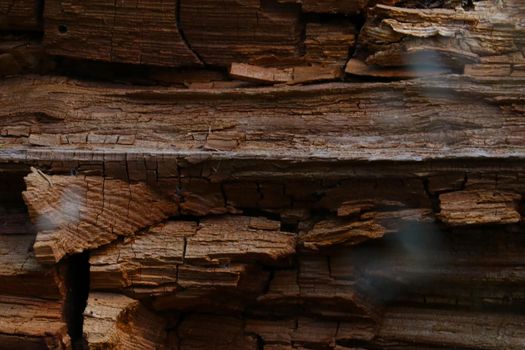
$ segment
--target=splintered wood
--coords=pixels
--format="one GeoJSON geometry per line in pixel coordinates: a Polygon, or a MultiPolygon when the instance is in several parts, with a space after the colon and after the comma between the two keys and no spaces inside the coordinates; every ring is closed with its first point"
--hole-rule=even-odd
{"type": "Polygon", "coordinates": [[[122,243],[117,243],[93,252],[90,259],[91,269],[91,287],[96,290],[122,289],[137,296],[147,297],[153,295],[159,296],[179,293],[187,295],[186,299],[191,298],[191,292],[211,293],[218,288],[233,291],[251,286],[245,283],[245,278],[259,274],[264,285],[267,275],[250,266],[259,261],[271,263],[295,254],[295,237],[279,230],[280,223],[261,218],[239,217],[231,217],[207,218],[198,224],[188,221],[173,221],[154,227],[140,235],[122,243]]]}
{"type": "Polygon", "coordinates": [[[467,190],[463,191],[453,192],[443,194],[439,196],[441,210],[440,215],[440,219],[446,223],[455,226],[463,225],[490,224],[503,224],[516,223],[520,221],[521,217],[518,206],[522,196],[517,193],[499,191],[479,190],[467,190]]]}
{"type": "Polygon", "coordinates": [[[84,312],[85,317],[84,326],[85,337],[90,349],[166,349],[167,334],[164,329],[165,323],[162,318],[149,311],[137,301],[122,295],[105,293],[91,293],[87,302],[87,306],[84,312]]]}
{"type": "Polygon", "coordinates": [[[161,222],[178,211],[176,204],[160,197],[143,184],[129,184],[124,181],[84,176],[48,176],[35,169],[26,178],[27,189],[23,195],[33,222],[38,231],[34,247],[36,257],[39,262],[51,264],[57,262],[66,255],[81,252],[86,249],[92,249],[111,242],[120,236],[128,236],[148,226],[161,222]]]}
{"type": "Polygon", "coordinates": [[[139,349],[208,350],[525,350],[525,98],[525,1],[519,0],[27,0],[0,0],[0,349],[15,350],[139,349]]]}

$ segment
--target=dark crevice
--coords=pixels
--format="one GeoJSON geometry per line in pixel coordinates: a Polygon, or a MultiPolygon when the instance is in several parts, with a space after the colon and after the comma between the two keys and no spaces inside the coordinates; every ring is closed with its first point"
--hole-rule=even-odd
{"type": "Polygon", "coordinates": [[[83,322],[84,320],[83,313],[86,307],[89,294],[90,284],[90,275],[89,252],[84,252],[80,254],[73,255],[67,258],[66,287],[67,288],[64,313],[68,329],[68,333],[71,339],[74,350],[84,349],[86,344],[83,335],[83,322]]]}

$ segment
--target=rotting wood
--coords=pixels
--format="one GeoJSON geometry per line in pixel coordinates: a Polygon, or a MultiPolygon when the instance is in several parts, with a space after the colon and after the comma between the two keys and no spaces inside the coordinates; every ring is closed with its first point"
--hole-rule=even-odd
{"type": "Polygon", "coordinates": [[[27,0],[0,2],[0,66],[0,175],[0,347],[36,349],[82,347],[93,348],[297,350],[434,350],[454,347],[475,350],[521,349],[524,341],[521,312],[525,306],[524,209],[525,182],[524,105],[524,7],[522,1],[403,0],[337,1],[327,0],[125,1],[38,1],[38,11],[30,13],[27,0]]]}
{"type": "Polygon", "coordinates": [[[144,228],[162,221],[171,215],[177,214],[178,209],[176,204],[165,199],[154,193],[143,184],[130,184],[124,181],[85,176],[48,176],[34,169],[26,178],[27,189],[24,193],[24,199],[28,207],[30,215],[38,231],[34,246],[35,256],[40,263],[54,264],[66,255],[81,252],[86,249],[92,249],[111,242],[120,236],[129,236],[144,228]]]}
{"type": "Polygon", "coordinates": [[[90,349],[126,349],[130,348],[137,349],[166,349],[167,335],[165,328],[166,321],[161,317],[149,311],[137,301],[122,295],[96,292],[90,294],[85,312],[84,331],[89,350],[90,349]]]}

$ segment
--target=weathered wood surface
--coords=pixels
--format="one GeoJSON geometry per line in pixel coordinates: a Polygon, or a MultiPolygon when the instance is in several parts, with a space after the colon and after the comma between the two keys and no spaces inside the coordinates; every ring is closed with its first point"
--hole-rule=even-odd
{"type": "Polygon", "coordinates": [[[201,62],[188,46],[178,28],[178,8],[175,1],[144,1],[124,2],[91,1],[87,2],[78,0],[73,1],[47,0],[45,7],[45,38],[44,43],[49,53],[86,59],[139,64],[146,64],[164,66],[185,66],[200,65],[201,62]]]}
{"type": "Polygon", "coordinates": [[[96,290],[103,289],[124,289],[137,296],[164,295],[180,291],[187,291],[191,289],[201,289],[228,288],[233,290],[242,286],[243,275],[256,272],[244,265],[259,262],[274,262],[293,255],[295,251],[295,236],[279,231],[280,222],[261,218],[237,216],[222,217],[206,219],[197,224],[189,221],[173,221],[154,227],[138,236],[121,243],[119,242],[93,252],[90,259],[91,269],[91,287],[96,290]]]}
{"type": "Polygon", "coordinates": [[[0,343],[4,349],[54,349],[61,350],[70,349],[70,339],[67,333],[67,327],[62,315],[62,310],[63,306],[61,302],[57,301],[35,298],[0,295],[0,343]]]}
{"type": "Polygon", "coordinates": [[[324,158],[344,160],[413,160],[472,157],[519,158],[524,154],[522,117],[524,87],[522,78],[494,79],[487,78],[465,80],[456,75],[435,80],[430,79],[388,83],[334,84],[256,89],[190,91],[170,88],[103,87],[74,81],[43,77],[10,79],[1,82],[0,98],[5,102],[1,111],[3,150],[40,146],[50,147],[54,151],[67,148],[103,150],[158,150],[189,153],[202,150],[209,154],[230,151],[229,157],[276,158],[324,158]],[[222,142],[211,142],[212,136],[222,142]],[[293,114],[288,108],[293,105],[293,114]]]}
{"type": "Polygon", "coordinates": [[[111,242],[120,236],[129,236],[146,227],[160,222],[179,211],[176,203],[168,201],[152,191],[143,184],[131,184],[118,180],[107,180],[103,178],[80,176],[48,176],[34,169],[26,178],[27,189],[24,193],[24,199],[28,207],[31,218],[38,231],[34,246],[35,256],[41,263],[54,264],[66,255],[81,252],[86,249],[92,249],[111,242]]]}
{"type": "Polygon", "coordinates": [[[165,321],[159,316],[149,311],[137,301],[122,295],[115,294],[94,292],[90,294],[84,314],[85,315],[84,328],[85,336],[89,349],[166,349],[167,334],[165,330],[165,321]]]}
{"type": "Polygon", "coordinates": [[[524,209],[525,181],[525,113],[524,6],[522,1],[401,0],[341,1],[324,0],[60,1],[32,1],[0,1],[0,59],[0,109],[0,348],[19,349],[116,349],[377,350],[431,350],[455,348],[478,350],[523,349],[525,342],[522,311],[525,306],[524,209]]]}

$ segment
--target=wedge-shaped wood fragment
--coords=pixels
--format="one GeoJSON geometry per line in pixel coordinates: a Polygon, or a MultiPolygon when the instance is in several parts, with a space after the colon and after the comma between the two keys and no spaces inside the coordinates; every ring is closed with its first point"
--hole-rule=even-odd
{"type": "Polygon", "coordinates": [[[160,197],[142,183],[132,184],[119,180],[105,179],[101,177],[77,176],[48,176],[35,169],[25,178],[27,189],[23,194],[32,220],[39,230],[34,246],[35,256],[40,263],[54,263],[60,260],[63,256],[88,249],[92,249],[111,242],[120,236],[128,236],[148,226],[156,224],[177,213],[177,205],[160,197]]]}
{"type": "Polygon", "coordinates": [[[70,349],[70,339],[67,333],[67,328],[66,324],[63,320],[62,313],[63,304],[59,301],[48,300],[37,298],[18,297],[12,296],[0,295],[0,346],[4,349],[24,349],[37,350],[46,349],[61,350],[70,349]]]}
{"type": "Polygon", "coordinates": [[[13,31],[18,30],[40,30],[40,13],[42,5],[40,1],[36,0],[0,0],[0,30],[9,30],[13,31]]]}
{"type": "Polygon", "coordinates": [[[185,36],[192,48],[206,64],[228,67],[233,62],[254,63],[259,60],[266,60],[277,63],[281,60],[292,59],[300,56],[299,51],[301,36],[300,11],[298,6],[278,3],[274,0],[227,0],[219,2],[215,0],[196,0],[192,1],[182,1],[180,5],[180,20],[185,36]]]}
{"type": "Polygon", "coordinates": [[[0,294],[4,294],[35,297],[49,299],[62,299],[65,295],[64,275],[57,267],[46,268],[40,265],[37,261],[31,248],[34,242],[35,234],[30,235],[0,235],[0,294]]]}
{"type": "Polygon", "coordinates": [[[439,196],[441,209],[439,217],[443,222],[452,226],[492,224],[507,224],[520,222],[521,218],[518,207],[521,199],[521,195],[514,192],[481,189],[479,190],[468,190],[446,193],[439,196]]]}
{"type": "Polygon", "coordinates": [[[140,235],[93,252],[90,259],[91,269],[91,288],[96,289],[123,289],[137,297],[162,296],[173,294],[182,294],[178,297],[156,303],[159,307],[170,305],[181,306],[185,298],[189,304],[191,299],[209,294],[218,288],[227,291],[261,291],[268,275],[258,269],[242,263],[273,262],[291,255],[295,252],[295,236],[279,231],[280,223],[262,218],[226,216],[206,219],[199,224],[187,221],[174,221],[159,225],[140,235]]]}
{"type": "Polygon", "coordinates": [[[338,219],[324,220],[315,224],[312,229],[299,236],[299,241],[305,248],[316,250],[332,246],[345,245],[355,245],[367,240],[381,238],[386,232],[385,228],[371,220],[363,221],[349,221],[338,219]]]}
{"type": "Polygon", "coordinates": [[[148,310],[138,301],[129,298],[123,295],[97,292],[91,292],[84,313],[84,333],[89,349],[166,349],[167,335],[165,329],[165,321],[158,315],[148,310]]]}
{"type": "Polygon", "coordinates": [[[310,66],[300,66],[288,68],[270,68],[239,63],[233,63],[230,68],[230,75],[236,79],[257,82],[273,84],[278,83],[295,84],[329,80],[333,80],[341,77],[342,73],[341,68],[336,66],[320,66],[316,65],[310,66]]]}
{"type": "Polygon", "coordinates": [[[387,342],[398,342],[402,344],[408,344],[412,343],[451,348],[486,349],[505,349],[514,350],[523,349],[525,336],[525,330],[523,326],[525,319],[522,315],[510,314],[484,313],[457,311],[407,308],[395,308],[386,312],[379,334],[379,338],[387,342]]]}
{"type": "Polygon", "coordinates": [[[45,34],[44,43],[48,51],[53,54],[85,59],[166,66],[200,65],[200,61],[187,45],[179,31],[177,24],[178,20],[178,9],[176,0],[164,1],[136,1],[132,2],[120,1],[111,2],[103,1],[91,1],[87,2],[80,0],[69,1],[57,0],[48,0],[45,5],[45,34]]]}

